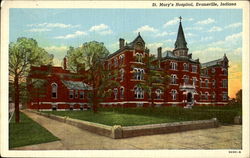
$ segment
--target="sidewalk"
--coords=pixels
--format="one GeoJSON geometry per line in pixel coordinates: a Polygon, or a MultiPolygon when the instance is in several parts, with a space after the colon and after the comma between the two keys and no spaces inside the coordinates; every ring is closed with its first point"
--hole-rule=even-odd
{"type": "Polygon", "coordinates": [[[22,111],[27,115],[34,120],[47,129],[53,134],[62,140],[49,143],[40,144],[21,147],[14,149],[23,150],[57,150],[98,149],[161,149],[242,149],[242,125],[223,126],[216,128],[197,130],[177,133],[135,137],[131,138],[121,139],[113,139],[106,137],[94,134],[76,127],[47,118],[28,111],[22,111]]]}

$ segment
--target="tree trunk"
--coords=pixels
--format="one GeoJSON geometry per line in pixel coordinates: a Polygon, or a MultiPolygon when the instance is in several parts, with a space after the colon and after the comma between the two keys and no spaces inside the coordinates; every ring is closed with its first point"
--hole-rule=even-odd
{"type": "Polygon", "coordinates": [[[16,75],[14,79],[14,86],[15,94],[14,92],[15,106],[15,122],[18,123],[20,122],[20,118],[19,103],[19,87],[18,76],[16,75]]]}

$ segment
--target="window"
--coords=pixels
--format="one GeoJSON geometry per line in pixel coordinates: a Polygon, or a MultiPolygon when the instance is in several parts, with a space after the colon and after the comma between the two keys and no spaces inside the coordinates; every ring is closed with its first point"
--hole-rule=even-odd
{"type": "Polygon", "coordinates": [[[171,75],[171,84],[177,84],[177,76],[175,75],[171,75]]]}
{"type": "Polygon", "coordinates": [[[208,100],[209,93],[207,92],[205,92],[205,100],[208,100]]]}
{"type": "Polygon", "coordinates": [[[161,99],[162,91],[161,89],[158,89],[155,91],[156,95],[156,99],[161,99]]]}
{"type": "Polygon", "coordinates": [[[119,60],[121,65],[124,64],[124,58],[125,58],[124,54],[123,54],[119,56],[119,60]]]}
{"type": "Polygon", "coordinates": [[[69,98],[72,99],[74,98],[74,92],[75,91],[71,90],[69,92],[69,98]]]}
{"type": "Polygon", "coordinates": [[[222,86],[223,88],[227,88],[228,87],[228,83],[226,79],[223,79],[222,82],[222,86]]]}
{"type": "Polygon", "coordinates": [[[184,81],[184,84],[188,84],[189,82],[189,77],[185,75],[183,77],[184,81]]]}
{"type": "Polygon", "coordinates": [[[50,86],[52,86],[52,91],[51,89],[52,93],[52,98],[55,99],[57,98],[57,89],[58,87],[56,83],[54,83],[50,86]]]}
{"type": "Polygon", "coordinates": [[[142,54],[140,53],[136,53],[136,62],[142,62],[142,54]]]}
{"type": "Polygon", "coordinates": [[[212,100],[215,100],[216,96],[215,92],[213,92],[212,95],[212,100]]]}
{"type": "Polygon", "coordinates": [[[208,87],[209,82],[208,79],[205,79],[205,87],[208,87]]]}
{"type": "Polygon", "coordinates": [[[173,62],[170,62],[170,66],[172,70],[177,70],[177,63],[173,62]]]}
{"type": "Polygon", "coordinates": [[[121,69],[120,72],[120,78],[122,82],[124,79],[124,69],[121,69]]]}
{"type": "Polygon", "coordinates": [[[176,90],[172,90],[171,92],[172,98],[172,100],[176,100],[177,96],[176,98],[177,92],[176,90]]]}
{"type": "Polygon", "coordinates": [[[201,78],[200,81],[200,87],[204,86],[202,84],[203,82],[201,78]]]}
{"type": "Polygon", "coordinates": [[[117,67],[118,65],[118,59],[116,57],[114,60],[114,66],[117,67]]]}
{"type": "Polygon", "coordinates": [[[212,68],[211,72],[214,73],[216,72],[215,68],[212,68]]]}
{"type": "Polygon", "coordinates": [[[228,96],[226,92],[223,92],[222,96],[223,98],[222,97],[223,101],[227,101],[228,100],[228,96]]]}
{"type": "Polygon", "coordinates": [[[80,93],[80,99],[83,99],[84,97],[84,92],[82,90],[80,93]]]}
{"type": "Polygon", "coordinates": [[[197,66],[196,65],[192,65],[192,72],[195,73],[197,72],[197,66]]]}
{"type": "Polygon", "coordinates": [[[117,100],[118,89],[116,88],[114,88],[114,99],[117,100]]]}
{"type": "Polygon", "coordinates": [[[223,73],[223,75],[227,75],[228,73],[229,72],[225,69],[222,69],[223,73]]]}
{"type": "Polygon", "coordinates": [[[204,69],[204,75],[208,75],[208,69],[204,69]]]}
{"type": "Polygon", "coordinates": [[[112,69],[111,68],[111,64],[113,63],[109,62],[108,63],[108,70],[112,69]]]}
{"type": "Polygon", "coordinates": [[[123,99],[124,97],[124,87],[121,87],[120,90],[120,98],[123,99]]]}
{"type": "Polygon", "coordinates": [[[142,88],[141,87],[137,87],[137,85],[134,89],[134,95],[136,99],[143,99],[144,97],[144,92],[142,88]]]}
{"type": "Polygon", "coordinates": [[[75,90],[75,98],[78,98],[78,90],[75,90]]]}
{"type": "Polygon", "coordinates": [[[212,83],[212,87],[215,88],[216,86],[216,82],[213,78],[212,83]]]}
{"type": "Polygon", "coordinates": [[[197,78],[195,77],[192,78],[193,84],[194,87],[196,84],[197,78]]]}
{"type": "Polygon", "coordinates": [[[139,80],[143,80],[144,78],[144,70],[139,68],[134,68],[134,79],[139,80]]]}
{"type": "Polygon", "coordinates": [[[183,64],[184,70],[185,71],[189,71],[189,65],[186,63],[183,64]]]}

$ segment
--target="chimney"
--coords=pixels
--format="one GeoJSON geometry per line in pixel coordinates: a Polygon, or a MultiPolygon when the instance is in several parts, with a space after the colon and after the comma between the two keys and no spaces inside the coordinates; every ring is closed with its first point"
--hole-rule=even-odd
{"type": "Polygon", "coordinates": [[[156,50],[158,51],[158,56],[157,57],[159,61],[162,57],[162,47],[160,47],[156,50]]]}
{"type": "Polygon", "coordinates": [[[119,41],[119,47],[120,49],[124,47],[125,41],[124,39],[120,38],[119,41]]]}
{"type": "Polygon", "coordinates": [[[66,57],[64,57],[63,62],[63,67],[65,71],[67,68],[67,61],[66,57]]]}

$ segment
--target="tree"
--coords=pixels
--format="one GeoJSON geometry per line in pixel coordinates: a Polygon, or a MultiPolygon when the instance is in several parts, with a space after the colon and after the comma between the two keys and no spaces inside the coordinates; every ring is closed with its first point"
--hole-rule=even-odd
{"type": "Polygon", "coordinates": [[[240,89],[236,94],[236,102],[240,104],[242,104],[242,89],[240,89]]]}
{"type": "Polygon", "coordinates": [[[145,69],[145,82],[142,82],[138,84],[138,85],[142,87],[151,100],[151,106],[154,106],[154,98],[157,96],[155,95],[154,95],[156,90],[158,89],[161,91],[159,92],[164,92],[166,89],[168,85],[169,77],[160,67],[160,61],[156,59],[154,55],[150,55],[148,49],[148,53],[145,56],[144,60],[145,66],[142,67],[145,69]]]}
{"type": "Polygon", "coordinates": [[[39,47],[36,41],[37,40],[35,40],[31,38],[21,37],[22,38],[18,38],[16,42],[14,44],[13,42],[9,44],[9,70],[10,82],[13,82],[14,86],[14,91],[15,113],[15,122],[20,122],[19,113],[20,93],[23,92],[20,88],[21,85],[26,82],[26,78],[30,69],[32,65],[36,66],[44,64],[52,64],[52,62],[53,56],[47,53],[43,48],[39,47]]]}
{"type": "Polygon", "coordinates": [[[112,89],[120,84],[114,80],[118,75],[118,71],[114,70],[116,71],[109,70],[105,68],[105,63],[107,58],[109,54],[109,52],[106,48],[103,43],[95,42],[97,41],[94,41],[85,43],[80,47],[76,48],[70,47],[67,53],[68,65],[69,69],[75,71],[76,73],[80,66],[84,64],[87,72],[82,74],[85,82],[91,85],[92,89],[87,92],[88,98],[88,100],[91,105],[94,112],[96,112],[100,102],[106,97],[110,95],[113,92],[109,89],[112,89]]]}

